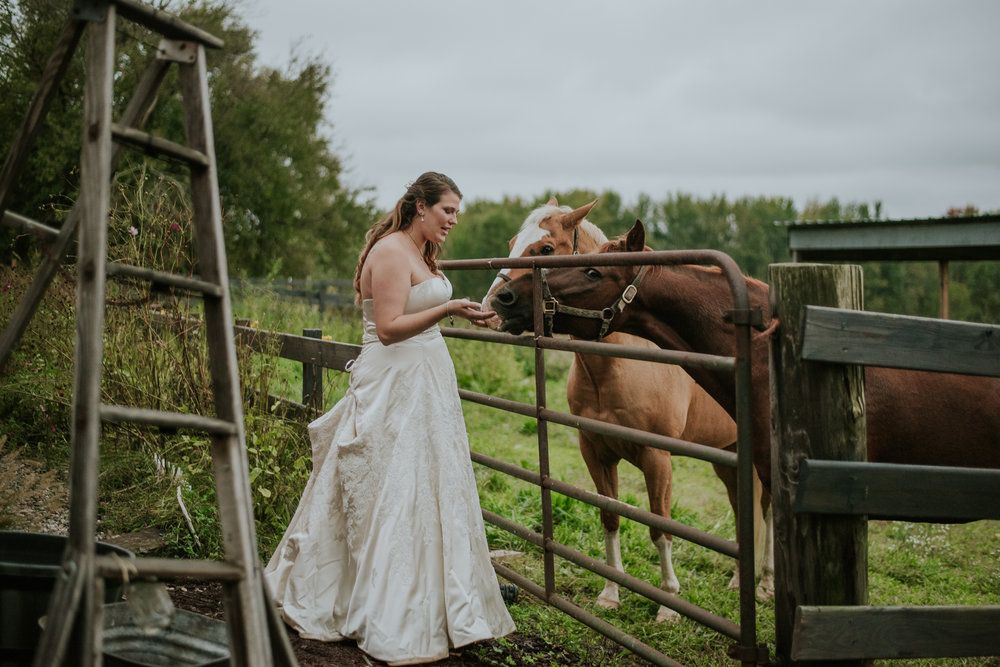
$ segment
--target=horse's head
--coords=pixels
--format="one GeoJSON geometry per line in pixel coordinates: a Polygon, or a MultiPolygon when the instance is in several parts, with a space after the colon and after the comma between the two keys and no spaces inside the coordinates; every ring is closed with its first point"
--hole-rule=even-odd
{"type": "MultiPolygon", "coordinates": [[[[607,240],[602,231],[586,220],[586,216],[596,204],[597,200],[576,209],[559,205],[555,197],[551,197],[546,204],[533,210],[522,224],[518,232],[510,241],[510,257],[561,255],[595,252],[600,244],[607,240]]],[[[505,269],[501,269],[483,300],[483,307],[487,310],[493,309],[492,300],[494,292],[506,283],[526,273],[530,273],[530,269],[505,269]]],[[[493,318],[486,323],[492,328],[497,329],[500,323],[499,318],[493,318]]]]}
{"type": "MultiPolygon", "coordinates": [[[[550,319],[552,332],[569,334],[582,338],[598,339],[611,332],[621,329],[629,315],[627,306],[634,298],[643,274],[643,267],[622,265],[601,267],[574,267],[547,269],[543,273],[543,296],[546,319],[550,319]]],[[[533,278],[530,272],[526,273],[496,290],[492,297],[491,306],[502,321],[501,330],[517,334],[533,328],[533,307],[532,300],[533,278]]],[[[603,253],[639,252],[646,250],[644,225],[639,220],[624,238],[604,243],[597,251],[603,253]]]]}

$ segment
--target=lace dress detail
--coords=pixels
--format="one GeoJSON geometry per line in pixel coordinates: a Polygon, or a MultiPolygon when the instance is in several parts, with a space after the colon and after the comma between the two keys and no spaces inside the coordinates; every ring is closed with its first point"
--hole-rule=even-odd
{"type": "MultiPolygon", "coordinates": [[[[392,664],[409,664],[445,658],[449,648],[507,634],[515,629],[501,597],[489,556],[453,364],[437,324],[407,340],[386,346],[376,338],[372,301],[365,299],[363,349],[351,369],[350,384],[345,396],[328,412],[309,425],[314,467],[296,511],[264,574],[286,622],[306,638],[334,641],[352,637],[366,653],[392,664]]],[[[412,286],[405,312],[416,312],[444,303],[453,291],[447,279],[434,278],[412,286]]]]}

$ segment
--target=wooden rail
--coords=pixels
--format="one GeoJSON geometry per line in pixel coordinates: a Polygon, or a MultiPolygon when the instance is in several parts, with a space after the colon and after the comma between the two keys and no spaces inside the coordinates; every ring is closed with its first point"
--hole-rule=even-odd
{"type": "Polygon", "coordinates": [[[864,384],[858,380],[863,365],[993,376],[1000,376],[1000,326],[861,312],[856,301],[860,294],[860,267],[791,264],[771,266],[772,315],[781,320],[781,330],[772,345],[772,452],[775,474],[772,484],[775,534],[776,597],[775,602],[776,646],[779,663],[793,665],[802,661],[831,660],[860,665],[871,659],[928,658],[1000,655],[1000,606],[947,605],[886,607],[867,606],[867,519],[876,518],[945,522],[1000,518],[1000,474],[999,470],[871,463],[864,461],[864,384]]]}

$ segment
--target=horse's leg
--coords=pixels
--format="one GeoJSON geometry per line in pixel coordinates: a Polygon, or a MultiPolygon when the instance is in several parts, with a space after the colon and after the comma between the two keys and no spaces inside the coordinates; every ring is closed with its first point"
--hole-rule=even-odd
{"type": "Polygon", "coordinates": [[[766,507],[764,511],[766,527],[760,578],[756,591],[757,598],[762,601],[773,600],[775,591],[774,570],[774,558],[773,545],[774,539],[772,509],[770,502],[770,494],[765,491],[762,501],[762,507],[766,507]]]}
{"type": "MultiPolygon", "coordinates": [[[[736,469],[731,467],[713,463],[712,466],[716,474],[723,483],[726,489],[728,499],[732,509],[736,523],[737,531],[739,535],[738,522],[737,479],[737,473],[736,469]]],[[[740,580],[738,567],[734,568],[732,577],[728,584],[727,588],[731,590],[738,590],[740,580]]],[[[755,547],[757,543],[757,524],[755,519],[755,547]]],[[[733,449],[735,445],[725,448],[728,449],[733,449]]],[[[755,548],[755,554],[759,553],[755,548]]]]}
{"type": "MultiPolygon", "coordinates": [[[[651,512],[668,519],[671,515],[672,467],[669,452],[652,448],[644,447],[639,457],[639,463],[645,479],[651,512]]],[[[650,538],[658,550],[661,573],[661,589],[670,594],[676,594],[679,590],[679,582],[672,566],[672,542],[673,536],[651,527],[650,538]]],[[[657,613],[656,622],[666,621],[675,622],[680,619],[679,613],[668,607],[661,605],[657,613]]]]}
{"type": "MultiPolygon", "coordinates": [[[[617,465],[620,458],[605,448],[601,447],[596,437],[581,430],[579,434],[579,444],[582,455],[598,493],[617,500],[618,494],[618,484],[617,465]]],[[[620,547],[619,514],[601,509],[600,514],[605,545],[606,564],[618,571],[624,573],[620,547]]],[[[597,606],[615,609],[619,608],[619,588],[617,583],[607,579],[604,588],[597,600],[597,606]]]]}

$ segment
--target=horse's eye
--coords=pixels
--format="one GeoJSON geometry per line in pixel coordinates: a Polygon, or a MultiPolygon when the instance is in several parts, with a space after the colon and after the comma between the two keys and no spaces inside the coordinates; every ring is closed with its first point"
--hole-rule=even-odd
{"type": "Polygon", "coordinates": [[[602,276],[601,272],[596,269],[597,268],[589,267],[584,270],[585,275],[589,278],[596,280],[600,279],[602,276]]]}
{"type": "Polygon", "coordinates": [[[555,251],[554,247],[550,245],[546,245],[541,248],[541,254],[544,255],[552,255],[555,251]]]}

